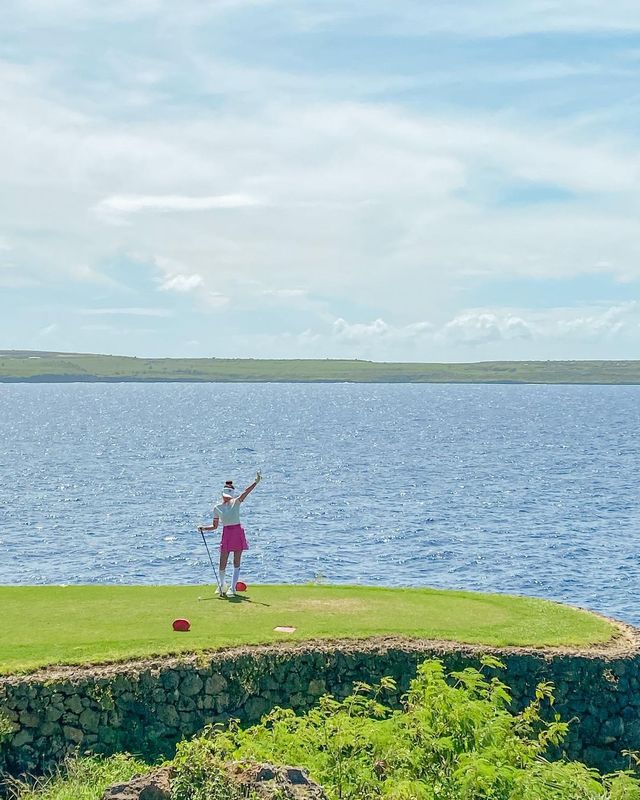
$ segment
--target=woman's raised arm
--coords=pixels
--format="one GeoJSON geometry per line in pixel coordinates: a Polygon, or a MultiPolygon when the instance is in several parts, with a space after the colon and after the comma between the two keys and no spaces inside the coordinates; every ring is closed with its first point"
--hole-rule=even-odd
{"type": "Polygon", "coordinates": [[[244,490],[238,498],[239,502],[243,502],[250,493],[258,484],[261,480],[261,474],[259,470],[256,475],[256,478],[254,482],[244,490]]]}

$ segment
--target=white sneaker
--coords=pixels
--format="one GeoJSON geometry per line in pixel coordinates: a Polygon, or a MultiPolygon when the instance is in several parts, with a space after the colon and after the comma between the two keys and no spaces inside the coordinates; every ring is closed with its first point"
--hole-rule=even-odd
{"type": "Polygon", "coordinates": [[[226,582],[221,589],[220,585],[217,585],[215,592],[215,594],[222,597],[226,594],[228,588],[226,582]]]}
{"type": "Polygon", "coordinates": [[[226,597],[229,598],[235,597],[236,594],[233,588],[229,588],[226,592],[226,597]]]}

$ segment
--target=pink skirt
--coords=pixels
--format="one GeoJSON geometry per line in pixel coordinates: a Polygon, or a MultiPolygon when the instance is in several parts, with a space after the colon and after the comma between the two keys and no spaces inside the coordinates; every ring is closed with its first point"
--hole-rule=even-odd
{"type": "Polygon", "coordinates": [[[232,525],[224,525],[220,547],[220,551],[233,552],[248,550],[249,548],[243,527],[239,524],[232,525]]]}

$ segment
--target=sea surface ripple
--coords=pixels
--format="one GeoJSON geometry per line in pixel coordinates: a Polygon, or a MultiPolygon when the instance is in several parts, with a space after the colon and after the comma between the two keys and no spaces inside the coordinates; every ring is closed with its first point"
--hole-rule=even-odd
{"type": "Polygon", "coordinates": [[[266,478],[242,508],[250,548],[242,574],[249,583],[324,581],[403,586],[429,586],[536,595],[595,609],[640,625],[639,584],[640,511],[637,486],[640,457],[640,386],[269,384],[78,384],[0,384],[0,582],[5,584],[136,583],[211,583],[211,568],[196,526],[208,520],[225,478],[246,486],[260,467],[266,478]]]}

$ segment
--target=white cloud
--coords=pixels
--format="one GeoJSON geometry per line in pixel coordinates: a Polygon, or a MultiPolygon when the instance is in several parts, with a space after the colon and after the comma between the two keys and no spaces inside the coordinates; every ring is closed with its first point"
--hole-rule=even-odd
{"type": "Polygon", "coordinates": [[[390,105],[307,101],[222,110],[190,120],[135,121],[126,126],[83,114],[46,94],[46,75],[11,67],[0,81],[0,167],[5,195],[12,198],[5,225],[22,231],[36,218],[49,238],[21,240],[15,256],[59,275],[69,272],[71,260],[93,266],[120,252],[162,253],[179,268],[161,268],[167,280],[174,274],[200,274],[205,285],[217,286],[225,273],[240,281],[269,279],[274,293],[299,291],[302,282],[311,296],[357,296],[368,306],[407,320],[451,310],[457,283],[472,273],[489,277],[575,275],[593,267],[595,251],[611,265],[612,275],[640,276],[637,239],[637,184],[640,160],[638,149],[619,141],[572,139],[542,125],[530,126],[479,114],[470,119],[419,113],[390,105]],[[505,182],[546,182],[597,197],[592,207],[587,199],[563,208],[495,208],[481,190],[486,173],[505,182]],[[98,209],[104,220],[129,223],[117,229],[103,227],[86,209],[98,209]],[[212,186],[235,186],[238,193],[225,195],[211,193],[212,186]],[[226,209],[252,212],[201,215],[198,211],[226,209]],[[25,192],[24,185],[39,186],[39,192],[25,192]]]}
{"type": "Polygon", "coordinates": [[[407,337],[420,337],[432,333],[435,327],[433,323],[423,321],[409,324],[403,327],[401,330],[407,337]]]}
{"type": "Polygon", "coordinates": [[[186,267],[173,259],[157,255],[147,259],[139,255],[136,257],[143,262],[150,261],[164,273],[157,290],[167,292],[189,295],[193,297],[194,301],[201,310],[208,311],[226,306],[230,301],[230,296],[208,288],[207,284],[212,282],[212,277],[208,281],[201,274],[186,272],[186,267]]]}
{"type": "Polygon", "coordinates": [[[390,330],[389,326],[383,319],[377,319],[370,323],[348,323],[344,319],[340,318],[334,322],[333,327],[334,334],[339,338],[351,341],[357,341],[363,339],[370,339],[373,337],[379,337],[387,335],[390,330]]]}
{"type": "Polygon", "coordinates": [[[152,317],[170,317],[174,314],[171,310],[159,308],[133,307],[124,307],[122,308],[96,308],[82,309],[80,313],[87,316],[129,316],[152,317]]]}
{"type": "Polygon", "coordinates": [[[471,311],[460,315],[445,324],[439,333],[444,338],[460,344],[479,345],[498,340],[527,339],[533,336],[532,326],[520,317],[509,314],[490,313],[482,311],[471,311]]]}
{"type": "Polygon", "coordinates": [[[381,339],[394,340],[403,340],[418,339],[432,333],[434,328],[432,323],[423,321],[401,326],[394,326],[379,318],[367,323],[350,323],[340,318],[334,321],[332,328],[332,335],[341,340],[349,342],[368,342],[381,339]]]}
{"type": "Polygon", "coordinates": [[[188,275],[182,274],[175,274],[165,278],[158,288],[159,291],[165,291],[181,293],[188,293],[203,286],[204,282],[202,276],[198,274],[192,274],[188,275]]]}
{"type": "Polygon", "coordinates": [[[458,345],[481,345],[499,341],[532,340],[539,342],[546,340],[575,340],[584,341],[590,339],[613,338],[620,334],[632,332],[640,323],[640,304],[635,301],[608,306],[599,306],[575,308],[565,307],[542,309],[491,309],[466,311],[444,324],[437,332],[437,337],[458,345]]]}
{"type": "MultiPolygon", "coordinates": [[[[331,328],[331,337],[345,344],[370,347],[373,343],[388,348],[390,352],[398,348],[429,346],[443,342],[455,346],[479,345],[502,340],[528,339],[534,336],[535,328],[521,317],[509,312],[468,311],[439,326],[427,321],[414,322],[400,326],[392,325],[380,318],[368,323],[350,323],[342,318],[336,319],[331,328]]],[[[302,334],[306,341],[316,343],[313,332],[309,330],[302,334]]]]}
{"type": "Polygon", "coordinates": [[[205,196],[171,195],[115,195],[107,197],[100,201],[94,209],[99,217],[108,219],[116,215],[125,215],[148,211],[165,213],[174,212],[192,212],[225,209],[236,209],[264,205],[263,201],[245,194],[231,194],[227,195],[205,196]]]}
{"type": "Polygon", "coordinates": [[[380,318],[364,323],[356,322],[352,323],[340,318],[320,329],[308,329],[299,334],[299,343],[320,351],[323,346],[329,350],[333,343],[359,348],[355,350],[356,354],[368,355],[375,346],[378,357],[388,356],[402,360],[409,353],[420,359],[428,360],[434,347],[446,347],[450,358],[464,356],[470,348],[514,346],[533,345],[546,347],[550,343],[610,339],[637,331],[640,325],[640,302],[630,302],[616,305],[574,308],[525,309],[469,309],[438,325],[424,321],[410,323],[406,325],[393,325],[380,318]]]}
{"type": "Polygon", "coordinates": [[[558,334],[564,336],[571,336],[579,338],[590,337],[613,336],[632,327],[637,329],[640,322],[640,305],[636,300],[602,309],[592,309],[587,313],[582,312],[577,315],[558,320],[556,324],[558,334]]]}
{"type": "Polygon", "coordinates": [[[310,329],[306,329],[306,330],[299,334],[298,333],[297,339],[298,343],[304,347],[314,346],[315,345],[322,342],[322,335],[310,329]]]}
{"type": "Polygon", "coordinates": [[[308,293],[305,289],[285,288],[279,289],[271,288],[262,290],[261,294],[265,296],[270,296],[278,298],[300,298],[307,297],[308,293]]]}
{"type": "Polygon", "coordinates": [[[397,0],[391,5],[383,0],[307,0],[302,4],[294,0],[217,0],[207,3],[197,0],[183,0],[178,7],[170,0],[114,0],[103,4],[90,0],[14,0],[6,14],[18,20],[31,20],[37,17],[54,27],[98,21],[127,22],[146,19],[165,20],[167,30],[192,31],[195,27],[213,23],[222,16],[249,9],[272,9],[272,21],[287,33],[298,33],[315,29],[357,29],[361,34],[369,32],[416,35],[445,33],[458,36],[491,37],[555,32],[561,33],[621,31],[629,33],[640,29],[640,11],[634,0],[566,0],[558,3],[541,0],[519,0],[518,4],[503,0],[485,0],[480,4],[473,0],[432,0],[427,4],[419,0],[397,0]]]}
{"type": "MultiPolygon", "coordinates": [[[[640,328],[640,304],[632,303],[599,307],[535,309],[472,309],[436,326],[428,322],[416,322],[405,325],[393,325],[380,318],[367,322],[349,322],[343,318],[306,328],[300,332],[286,330],[279,333],[260,332],[254,333],[242,332],[224,341],[222,348],[213,352],[219,356],[258,358],[364,358],[379,361],[422,362],[499,360],[524,359],[528,360],[633,357],[640,328]],[[492,331],[490,338],[480,347],[475,342],[477,330],[464,341],[444,335],[447,323],[464,316],[471,317],[475,315],[493,317],[498,333],[492,331]],[[574,320],[592,320],[596,322],[586,324],[590,332],[586,335],[570,324],[574,320]],[[625,325],[616,327],[614,318],[619,314],[625,314],[625,325]],[[630,356],[620,356],[620,347],[631,347],[630,356]],[[609,320],[607,332],[603,333],[606,324],[601,320],[609,320]],[[518,331],[523,322],[527,329],[518,331]]],[[[199,341],[199,355],[208,356],[212,354],[210,346],[199,341]]]]}
{"type": "MultiPolygon", "coordinates": [[[[473,308],[491,301],[486,287],[519,277],[560,278],[595,273],[630,282],[640,278],[638,235],[640,150],[636,131],[607,124],[609,110],[594,92],[594,108],[578,108],[583,97],[567,91],[562,79],[634,69],[633,62],[590,48],[582,59],[569,48],[560,61],[522,57],[509,64],[473,53],[450,70],[435,57],[433,70],[408,52],[399,70],[377,82],[364,64],[344,60],[339,70],[283,70],[269,52],[233,61],[209,54],[229,52],[226,26],[214,24],[222,15],[251,4],[252,0],[206,3],[195,0],[119,0],[103,5],[86,0],[13,0],[7,12],[17,29],[47,29],[60,55],[30,50],[19,65],[0,62],[0,199],[13,272],[0,271],[0,285],[68,284],[87,296],[93,282],[105,290],[76,304],[110,306],[95,313],[159,315],[143,306],[160,300],[154,289],[179,295],[199,310],[256,304],[282,306],[282,321],[308,310],[309,341],[341,347],[370,342],[373,354],[437,346],[444,355],[476,343],[517,348],[552,338],[573,342],[609,332],[614,339],[632,328],[631,316],[603,309],[551,310],[473,308]],[[85,75],[56,39],[82,28],[89,43],[96,22],[143,25],[139,32],[180,31],[185,52],[131,48],[126,37],[85,75]],[[480,72],[486,81],[510,83],[504,102],[494,94],[465,105],[456,89],[449,103],[402,90],[454,80],[471,91],[480,72]],[[130,253],[141,253],[158,278],[118,296],[100,272],[130,253]],[[502,202],[530,187],[566,197],[553,205],[502,202]],[[559,78],[551,94],[519,102],[531,87],[512,83],[559,78]],[[601,114],[599,126],[589,125],[590,113],[601,114]],[[207,46],[194,34],[207,29],[207,46]],[[192,92],[180,94],[181,81],[187,81],[192,92]],[[544,105],[563,110],[551,118],[544,105]],[[481,301],[473,297],[484,282],[481,301]]],[[[456,36],[501,36],[541,30],[577,30],[640,29],[640,8],[628,0],[507,3],[503,0],[447,2],[326,0],[266,0],[256,25],[286,35],[319,27],[327,30],[446,33],[456,36]]]]}
{"type": "Polygon", "coordinates": [[[218,309],[230,304],[230,297],[221,293],[213,291],[209,291],[200,296],[201,303],[205,309],[218,309]]]}
{"type": "Polygon", "coordinates": [[[444,33],[460,37],[500,37],[542,33],[573,33],[614,32],[629,33],[640,30],[640,10],[634,0],[564,0],[560,2],[541,0],[519,0],[518,4],[503,0],[483,0],[482,4],[474,0],[432,0],[428,4],[418,0],[399,0],[391,5],[381,0],[371,0],[364,5],[358,0],[316,0],[303,5],[301,12],[309,27],[331,28],[345,25],[346,19],[368,31],[414,36],[444,33]]]}
{"type": "Polygon", "coordinates": [[[112,0],[108,3],[97,3],[93,0],[13,0],[12,9],[16,18],[46,20],[50,26],[70,26],[92,22],[102,22],[129,23],[137,20],[154,19],[166,19],[168,29],[173,30],[177,26],[191,26],[218,17],[222,14],[242,9],[264,5],[281,5],[283,0],[217,0],[211,3],[203,3],[199,0],[183,0],[178,10],[171,0],[112,0]]]}

